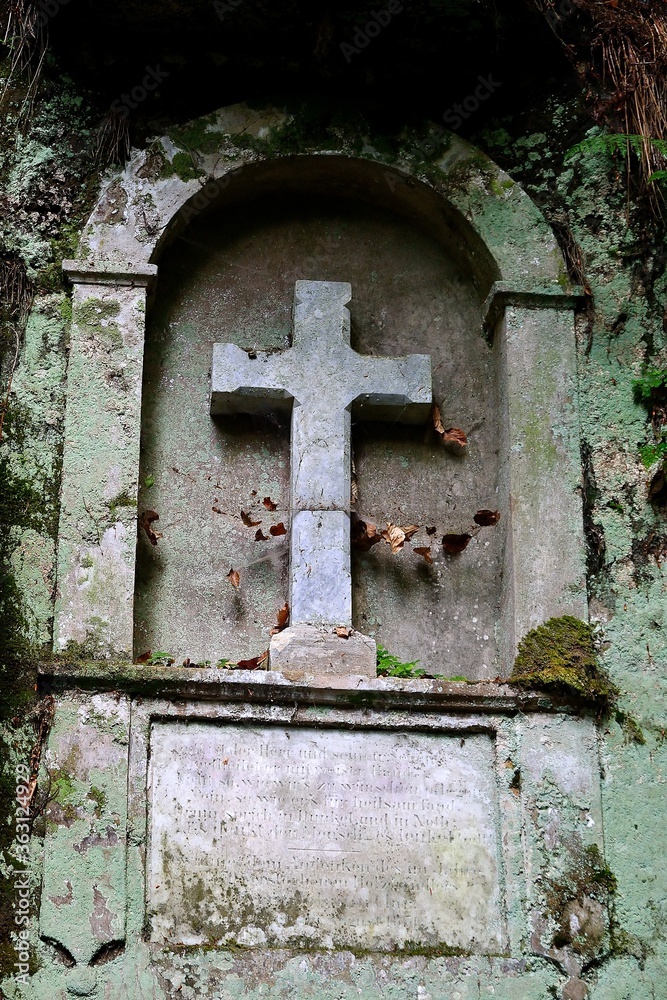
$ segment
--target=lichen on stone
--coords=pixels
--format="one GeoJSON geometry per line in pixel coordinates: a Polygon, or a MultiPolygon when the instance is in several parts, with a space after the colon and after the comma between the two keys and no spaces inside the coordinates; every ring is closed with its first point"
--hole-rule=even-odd
{"type": "Polygon", "coordinates": [[[532,630],[521,640],[510,679],[511,683],[524,687],[544,688],[575,695],[604,709],[614,704],[619,692],[599,664],[594,644],[591,626],[573,616],[567,615],[557,618],[552,618],[542,625],[532,630]]]}
{"type": "Polygon", "coordinates": [[[567,948],[589,959],[598,953],[608,932],[608,909],[610,898],[617,889],[617,879],[606,864],[597,845],[575,849],[569,868],[561,876],[547,884],[545,901],[548,912],[556,921],[553,943],[556,948],[567,948]]]}

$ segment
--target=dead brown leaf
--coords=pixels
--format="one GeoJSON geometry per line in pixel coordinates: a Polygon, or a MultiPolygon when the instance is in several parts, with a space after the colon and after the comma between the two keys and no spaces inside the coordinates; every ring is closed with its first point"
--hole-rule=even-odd
{"type": "Polygon", "coordinates": [[[254,537],[255,541],[261,541],[268,540],[269,536],[263,533],[260,527],[256,532],[254,537]]]}
{"type": "Polygon", "coordinates": [[[353,630],[350,628],[342,626],[338,626],[335,630],[337,636],[343,638],[348,639],[351,635],[353,630]]]}
{"type": "Polygon", "coordinates": [[[268,659],[269,654],[269,650],[267,650],[255,657],[250,659],[238,661],[235,665],[237,669],[246,670],[252,670],[261,668],[263,664],[265,664],[268,659]]]}
{"type": "Polygon", "coordinates": [[[442,440],[443,445],[455,454],[463,454],[468,446],[467,437],[464,431],[459,428],[452,427],[445,430],[442,440]]]}
{"type": "Polygon", "coordinates": [[[424,546],[422,547],[415,547],[413,551],[424,558],[427,563],[432,564],[433,560],[432,558],[430,546],[424,546]]]}
{"type": "Polygon", "coordinates": [[[152,654],[152,650],[148,650],[148,651],[140,655],[136,659],[135,663],[145,663],[151,658],[152,654]]]}
{"type": "Polygon", "coordinates": [[[270,527],[269,530],[271,535],[275,537],[280,536],[287,534],[287,530],[282,521],[278,523],[278,524],[270,527]]]}
{"type": "Polygon", "coordinates": [[[270,635],[272,636],[281,632],[287,626],[289,619],[289,604],[286,602],[282,608],[278,611],[276,624],[270,631],[270,635]]]}
{"type": "Polygon", "coordinates": [[[438,405],[434,404],[432,410],[432,419],[434,428],[441,440],[443,445],[456,454],[463,454],[467,446],[467,436],[463,430],[455,427],[445,428],[442,422],[440,411],[438,405]]]}
{"type": "Polygon", "coordinates": [[[270,511],[275,511],[277,508],[277,503],[273,502],[270,497],[266,496],[268,497],[264,497],[262,502],[266,509],[270,511]]]}
{"type": "Polygon", "coordinates": [[[240,514],[243,524],[248,527],[254,527],[261,524],[261,520],[257,521],[252,520],[251,516],[247,513],[242,510],[241,509],[240,514]]]}
{"type": "Polygon", "coordinates": [[[437,533],[437,529],[436,526],[429,526],[431,527],[426,527],[426,532],[429,536],[433,536],[437,533]]]}
{"type": "Polygon", "coordinates": [[[420,525],[408,525],[410,526],[405,526],[401,529],[404,533],[406,541],[410,541],[414,534],[416,534],[420,529],[420,525]]]}
{"type": "Polygon", "coordinates": [[[474,522],[482,527],[489,526],[494,526],[499,522],[501,515],[499,511],[494,511],[487,509],[481,509],[476,512],[473,518],[474,522]]]}
{"type": "Polygon", "coordinates": [[[443,536],[442,543],[444,551],[449,554],[458,554],[464,551],[468,545],[472,536],[468,533],[462,533],[460,534],[446,534],[443,536]]]}
{"type": "Polygon", "coordinates": [[[152,527],[153,522],[158,521],[159,517],[158,513],[152,510],[146,510],[140,515],[139,524],[144,530],[150,542],[154,547],[158,544],[158,539],[164,536],[161,532],[156,532],[152,527]]]}
{"type": "Polygon", "coordinates": [[[282,628],[286,626],[288,622],[289,618],[289,605],[287,601],[279,611],[277,617],[277,623],[278,627],[282,628]]]}
{"type": "Polygon", "coordinates": [[[391,547],[392,554],[397,554],[403,547],[406,537],[405,531],[400,526],[387,522],[387,528],[381,534],[383,538],[391,547]]]}
{"type": "Polygon", "coordinates": [[[226,577],[229,580],[234,589],[238,589],[240,582],[240,575],[238,571],[231,568],[226,577]]]}
{"type": "Polygon", "coordinates": [[[376,525],[372,523],[363,521],[355,515],[353,515],[351,534],[351,545],[359,551],[369,551],[371,547],[382,540],[382,535],[377,532],[376,525]]]}

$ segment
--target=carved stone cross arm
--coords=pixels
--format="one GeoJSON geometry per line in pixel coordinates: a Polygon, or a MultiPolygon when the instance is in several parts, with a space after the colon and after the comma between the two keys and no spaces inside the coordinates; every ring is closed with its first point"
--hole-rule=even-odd
{"type": "Polygon", "coordinates": [[[423,354],[390,359],[360,355],[350,347],[350,283],[297,281],[295,291],[292,348],[277,353],[259,352],[252,357],[233,344],[215,344],[213,352],[211,414],[262,413],[279,408],[292,409],[291,444],[291,500],[290,606],[292,624],[327,625],[351,625],[352,606],[351,593],[350,536],[351,417],[407,423],[420,423],[428,417],[432,400],[430,358],[423,354]]]}

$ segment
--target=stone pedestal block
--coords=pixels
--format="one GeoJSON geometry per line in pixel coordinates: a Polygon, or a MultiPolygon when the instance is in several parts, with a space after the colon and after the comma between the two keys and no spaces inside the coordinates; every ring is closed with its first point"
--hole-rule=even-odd
{"type": "Polygon", "coordinates": [[[279,672],[299,670],[312,675],[360,675],[370,677],[376,676],[376,642],[369,637],[354,631],[346,638],[338,635],[334,628],[299,624],[289,627],[271,639],[270,650],[270,670],[279,672]]]}

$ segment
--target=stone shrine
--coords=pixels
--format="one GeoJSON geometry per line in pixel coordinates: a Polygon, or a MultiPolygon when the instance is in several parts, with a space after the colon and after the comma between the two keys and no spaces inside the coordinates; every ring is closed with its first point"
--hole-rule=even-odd
{"type": "Polygon", "coordinates": [[[585,995],[584,971],[609,949],[608,918],[600,893],[603,843],[595,719],[587,703],[508,684],[518,641],[551,617],[586,617],[573,319],[579,291],[564,286],[554,238],[533,204],[496,166],[456,138],[427,178],[408,157],[380,157],[370,136],[362,154],[349,144],[282,157],[263,139],[286,126],[283,113],[234,106],[218,113],[200,152],[198,180],[168,173],[173,151],[165,137],[160,169],[142,152],[106,187],[84,233],[78,258],[65,264],[74,287],[72,336],[59,546],[58,649],[78,641],[96,653],[89,661],[44,663],[41,681],[57,698],[44,772],[58,792],[48,806],[39,925],[42,966],[32,978],[33,995],[163,998],[353,997],[428,1000],[478,996],[482,980],[499,996],[585,995]],[[456,555],[389,563],[389,552],[350,565],[349,534],[351,448],[359,480],[359,508],[438,530],[490,503],[503,513],[499,532],[456,555]],[[484,420],[469,422],[471,464],[445,456],[428,423],[432,397],[467,417],[484,396],[484,420]],[[215,661],[263,649],[276,609],[289,597],[299,656],[285,664],[275,635],[269,670],[227,669],[215,661]],[[372,668],[375,644],[394,634],[418,655],[420,631],[432,678],[377,677],[372,668]],[[311,199],[312,213],[252,217],[252,204],[291,190],[311,199]],[[282,253],[323,228],[342,237],[306,265],[282,253]],[[356,629],[334,647],[359,640],[364,658],[318,654],[321,635],[339,625],[356,629]],[[586,933],[578,937],[563,930],[571,915],[557,888],[574,880],[586,933]],[[273,512],[290,524],[290,565],[280,537],[254,540],[255,525],[268,529],[273,512]],[[390,577],[383,613],[372,618],[372,575],[390,577]],[[123,216],[110,224],[105,204],[123,190],[123,216]],[[345,233],[357,232],[359,246],[337,258],[345,233]],[[487,372],[482,388],[470,377],[467,357],[487,372]],[[425,305],[421,275],[441,275],[425,305]],[[164,654],[133,662],[148,649],[179,653],[174,664],[164,654]],[[366,432],[351,423],[370,414],[379,423],[366,432]],[[239,588],[225,580],[230,561],[240,573],[239,588]],[[193,265],[189,239],[202,256],[201,274],[193,265]],[[288,302],[296,281],[292,344],[288,302]],[[237,205],[249,205],[243,225],[232,216],[237,205]],[[251,152],[234,137],[253,135],[251,152]],[[280,411],[292,407],[291,432],[280,411]]]}

